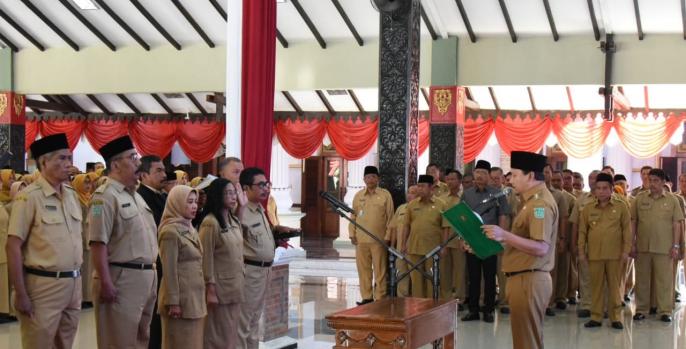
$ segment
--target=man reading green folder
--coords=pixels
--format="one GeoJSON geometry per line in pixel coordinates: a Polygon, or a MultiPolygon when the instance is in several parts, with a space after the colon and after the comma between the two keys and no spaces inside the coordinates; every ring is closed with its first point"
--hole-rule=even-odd
{"type": "Polygon", "coordinates": [[[495,255],[505,249],[500,243],[490,239],[485,235],[481,227],[483,224],[479,216],[473,212],[466,203],[462,202],[446,211],[442,214],[451,225],[455,231],[469,246],[473,252],[473,254],[482,259],[495,255]]]}

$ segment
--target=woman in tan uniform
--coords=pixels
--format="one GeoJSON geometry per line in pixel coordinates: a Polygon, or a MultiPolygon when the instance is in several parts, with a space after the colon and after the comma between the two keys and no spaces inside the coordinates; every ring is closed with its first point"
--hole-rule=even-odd
{"type": "Polygon", "coordinates": [[[203,248],[203,271],[205,278],[208,315],[205,323],[204,344],[205,349],[235,348],[238,343],[238,334],[237,330],[240,313],[240,305],[243,301],[244,275],[243,248],[243,235],[240,222],[232,212],[237,203],[237,193],[235,187],[229,180],[222,178],[216,178],[207,189],[207,202],[205,208],[206,215],[203,220],[199,229],[200,238],[203,248]]]}
{"type": "Polygon", "coordinates": [[[205,290],[202,268],[202,247],[197,232],[192,226],[191,221],[197,212],[197,190],[182,184],[173,188],[170,192],[158,231],[159,248],[160,258],[164,272],[159,293],[158,306],[162,324],[162,348],[201,348],[203,341],[203,320],[206,315],[205,290]]]}
{"type": "MultiPolygon", "coordinates": [[[[86,307],[87,308],[92,306],[92,301],[90,285],[91,266],[90,259],[90,251],[88,237],[88,228],[87,219],[83,219],[82,222],[83,232],[82,230],[83,261],[81,269],[81,273],[84,277],[82,279],[82,308],[86,307]]],[[[92,190],[92,182],[87,174],[77,174],[72,181],[72,186],[77,193],[82,211],[83,217],[87,217],[89,208],[92,190]]]]}

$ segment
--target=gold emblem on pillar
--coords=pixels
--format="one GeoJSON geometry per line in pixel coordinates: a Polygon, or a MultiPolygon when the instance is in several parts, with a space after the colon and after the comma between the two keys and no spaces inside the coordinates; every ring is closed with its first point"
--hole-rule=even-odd
{"type": "Polygon", "coordinates": [[[434,105],[436,105],[437,110],[440,114],[444,115],[448,110],[451,104],[452,100],[452,91],[448,89],[440,89],[434,91],[434,105]]]}
{"type": "Polygon", "coordinates": [[[0,115],[1,117],[4,113],[7,107],[8,103],[6,94],[0,94],[0,115]]]}
{"type": "Polygon", "coordinates": [[[15,115],[21,115],[24,105],[24,99],[22,95],[15,94],[14,97],[14,107],[15,115]]]}

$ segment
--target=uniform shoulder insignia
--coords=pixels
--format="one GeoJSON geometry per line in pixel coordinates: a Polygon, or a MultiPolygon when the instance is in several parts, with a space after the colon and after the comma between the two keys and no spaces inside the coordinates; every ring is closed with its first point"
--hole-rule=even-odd
{"type": "Polygon", "coordinates": [[[107,188],[108,188],[108,184],[106,183],[104,183],[104,184],[98,187],[95,191],[95,193],[104,193],[107,188]]]}
{"type": "Polygon", "coordinates": [[[75,189],[69,184],[65,184],[64,187],[73,191],[75,191],[75,189]]]}

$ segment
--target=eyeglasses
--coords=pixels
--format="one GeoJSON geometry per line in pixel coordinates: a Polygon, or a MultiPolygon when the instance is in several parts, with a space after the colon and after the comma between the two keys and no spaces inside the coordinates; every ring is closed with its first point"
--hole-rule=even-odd
{"type": "Polygon", "coordinates": [[[113,161],[121,159],[128,159],[134,162],[139,159],[139,155],[137,153],[133,153],[128,156],[120,156],[113,159],[112,159],[113,161]]]}
{"type": "Polygon", "coordinates": [[[260,189],[271,188],[272,184],[272,183],[268,181],[264,181],[262,182],[251,184],[253,186],[258,186],[260,189]]]}

